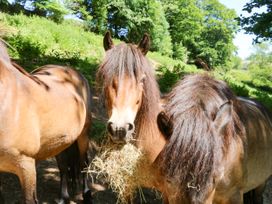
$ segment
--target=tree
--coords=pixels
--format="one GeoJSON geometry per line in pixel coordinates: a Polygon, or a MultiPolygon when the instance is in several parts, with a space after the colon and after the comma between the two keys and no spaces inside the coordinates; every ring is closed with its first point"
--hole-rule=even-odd
{"type": "Polygon", "coordinates": [[[2,11],[13,14],[15,13],[19,13],[21,12],[27,15],[36,15],[50,18],[51,19],[56,22],[60,22],[64,20],[64,15],[68,14],[69,12],[65,5],[66,1],[58,0],[15,0],[11,3],[5,0],[0,1],[0,7],[2,11]]]}
{"type": "Polygon", "coordinates": [[[160,52],[166,55],[172,55],[172,47],[171,38],[168,29],[169,25],[165,18],[164,11],[159,0],[88,0],[76,0],[76,3],[71,6],[74,13],[82,19],[86,21],[86,16],[76,8],[82,7],[85,8],[91,19],[87,21],[90,30],[96,33],[104,34],[106,30],[110,30],[113,36],[122,40],[129,42],[137,42],[141,39],[142,35],[146,32],[150,34],[152,41],[152,45],[151,50],[160,52]]]}
{"type": "Polygon", "coordinates": [[[255,42],[260,42],[260,39],[267,40],[272,39],[272,1],[270,0],[252,0],[244,6],[243,9],[245,11],[249,14],[251,14],[252,15],[248,16],[241,15],[238,19],[240,25],[246,32],[247,33],[256,35],[255,42]],[[259,11],[262,10],[264,11],[259,11]]]}
{"type": "Polygon", "coordinates": [[[21,5],[16,1],[12,2],[12,3],[7,0],[0,0],[0,11],[7,13],[13,14],[16,13],[24,12],[24,9],[22,5],[21,5]]]}
{"type": "Polygon", "coordinates": [[[64,6],[65,1],[55,0],[37,0],[33,2],[32,6],[34,7],[34,11],[36,10],[41,12],[42,13],[47,17],[58,23],[62,22],[64,20],[64,16],[69,13],[69,10],[64,6]]]}
{"type": "Polygon", "coordinates": [[[78,17],[80,19],[84,21],[90,31],[100,34],[104,34],[107,29],[107,9],[109,1],[110,0],[69,0],[69,3],[67,3],[68,8],[73,11],[71,12],[78,17]]]}
{"type": "Polygon", "coordinates": [[[272,82],[272,72],[271,74],[272,66],[272,50],[270,45],[266,43],[261,43],[259,44],[255,44],[254,46],[255,50],[254,50],[253,54],[250,55],[247,60],[248,61],[247,66],[249,70],[251,75],[252,75],[253,83],[255,86],[264,87],[270,87],[268,88],[271,92],[272,82]]]}
{"type": "Polygon", "coordinates": [[[0,0],[0,5],[2,6],[3,5],[4,6],[9,4],[8,0],[0,0]]]}
{"type": "Polygon", "coordinates": [[[187,48],[190,58],[195,58],[194,54],[202,31],[202,19],[204,18],[203,13],[200,8],[196,7],[197,0],[186,1],[184,0],[162,0],[163,5],[166,17],[170,27],[169,29],[172,40],[173,46],[173,52],[174,50],[173,56],[174,58],[183,59],[184,57],[184,50],[183,46],[187,48]]]}
{"type": "Polygon", "coordinates": [[[200,6],[204,13],[203,29],[201,34],[201,38],[199,43],[200,47],[198,47],[198,56],[206,60],[207,63],[211,66],[217,66],[222,64],[226,64],[227,60],[228,62],[236,48],[233,43],[234,34],[237,29],[237,24],[235,20],[236,15],[234,10],[228,9],[222,4],[217,1],[219,0],[203,0],[200,6]]]}
{"type": "Polygon", "coordinates": [[[226,64],[235,49],[232,41],[237,27],[237,23],[234,19],[236,16],[234,10],[228,9],[223,5],[218,2],[218,0],[169,0],[162,0],[166,15],[167,20],[170,25],[170,33],[172,38],[174,49],[174,57],[179,58],[178,48],[181,44],[187,48],[189,56],[189,61],[192,63],[200,59],[211,67],[226,64]]]}
{"type": "Polygon", "coordinates": [[[73,14],[78,18],[85,21],[91,20],[92,17],[91,16],[89,10],[90,12],[90,2],[85,0],[66,0],[65,6],[66,4],[66,6],[71,12],[73,14]]]}
{"type": "Polygon", "coordinates": [[[165,55],[172,56],[172,46],[171,37],[169,31],[169,25],[165,17],[165,14],[162,6],[160,2],[156,0],[151,0],[147,1],[143,1],[138,1],[139,5],[136,7],[132,6],[131,8],[135,8],[136,13],[134,18],[131,17],[132,21],[128,19],[131,23],[130,27],[128,30],[128,34],[127,36],[128,40],[137,43],[142,37],[143,33],[149,33],[152,41],[150,51],[157,51],[165,55]],[[146,9],[140,9],[144,7],[146,9]]]}

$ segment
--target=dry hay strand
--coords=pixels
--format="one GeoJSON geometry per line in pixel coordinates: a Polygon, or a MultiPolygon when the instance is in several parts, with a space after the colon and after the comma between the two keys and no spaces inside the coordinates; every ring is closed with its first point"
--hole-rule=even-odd
{"type": "Polygon", "coordinates": [[[122,147],[114,145],[107,145],[103,147],[101,153],[97,155],[86,170],[89,176],[93,179],[95,174],[95,178],[100,180],[103,179],[111,188],[117,195],[117,203],[127,203],[128,199],[133,199],[136,189],[139,189],[141,199],[145,200],[144,199],[140,186],[150,180],[150,175],[147,171],[145,166],[147,161],[144,155],[141,150],[137,148],[132,144],[128,143],[128,144],[122,146],[122,147]]]}
{"type": "Polygon", "coordinates": [[[11,34],[15,33],[16,31],[15,29],[9,26],[2,22],[0,22],[0,37],[4,37],[11,34]]]}
{"type": "Polygon", "coordinates": [[[9,36],[7,35],[11,35],[15,33],[16,31],[15,29],[11,27],[6,25],[5,23],[1,22],[0,23],[0,44],[1,42],[5,45],[10,48],[14,51],[15,51],[17,50],[8,43],[8,42],[3,39],[3,38],[9,36]]]}
{"type": "Polygon", "coordinates": [[[0,23],[0,37],[1,37],[5,36],[8,32],[8,30],[6,26],[2,23],[0,23]]]}

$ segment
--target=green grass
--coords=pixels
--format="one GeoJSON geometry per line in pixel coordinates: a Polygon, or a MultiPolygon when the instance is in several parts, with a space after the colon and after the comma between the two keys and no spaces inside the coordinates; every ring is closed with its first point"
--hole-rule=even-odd
{"type": "Polygon", "coordinates": [[[258,77],[248,70],[229,70],[231,71],[220,73],[219,71],[215,72],[214,73],[216,78],[222,79],[223,80],[227,82],[236,95],[241,96],[248,97],[254,99],[255,99],[263,104],[269,109],[272,111],[272,86],[271,86],[267,84],[263,80],[261,86],[253,82],[260,79],[258,77]]]}

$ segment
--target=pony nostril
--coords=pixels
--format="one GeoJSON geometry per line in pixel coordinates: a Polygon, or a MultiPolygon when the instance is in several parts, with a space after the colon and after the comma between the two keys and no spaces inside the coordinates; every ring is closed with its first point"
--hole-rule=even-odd
{"type": "Polygon", "coordinates": [[[113,124],[112,122],[108,122],[107,126],[107,130],[110,134],[111,135],[113,136],[114,135],[113,124]]]}
{"type": "Polygon", "coordinates": [[[119,139],[124,139],[125,138],[127,133],[125,128],[119,128],[116,130],[116,134],[117,134],[119,139]]]}
{"type": "Polygon", "coordinates": [[[130,131],[134,130],[134,125],[130,123],[128,123],[128,131],[130,131]]]}

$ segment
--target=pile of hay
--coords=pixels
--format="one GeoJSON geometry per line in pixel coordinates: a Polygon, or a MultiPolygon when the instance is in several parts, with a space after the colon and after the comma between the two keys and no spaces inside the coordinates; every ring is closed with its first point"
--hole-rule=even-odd
{"type": "Polygon", "coordinates": [[[89,166],[86,170],[93,179],[94,176],[99,180],[104,179],[105,181],[118,196],[118,203],[127,203],[127,199],[132,199],[135,191],[138,188],[150,178],[145,169],[146,160],[142,152],[133,145],[131,144],[127,144],[121,147],[115,146],[108,146],[104,147],[100,155],[96,156],[89,166]]]}

